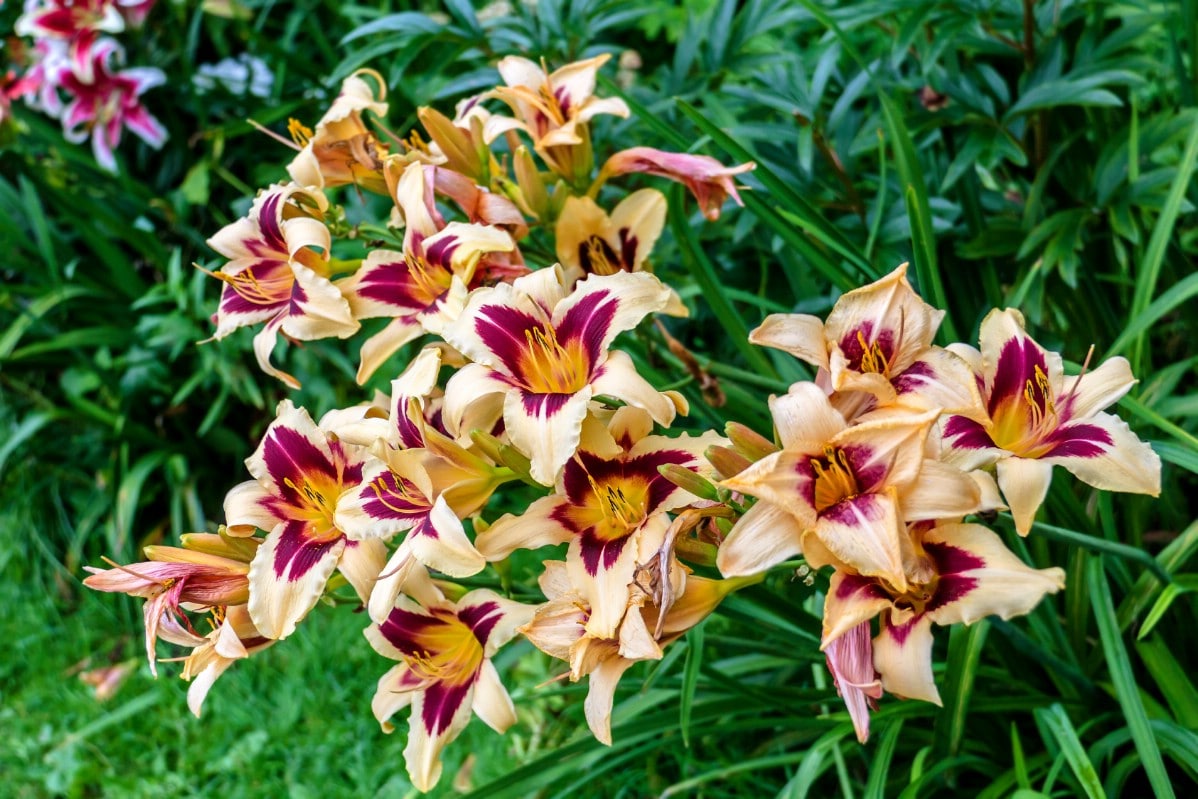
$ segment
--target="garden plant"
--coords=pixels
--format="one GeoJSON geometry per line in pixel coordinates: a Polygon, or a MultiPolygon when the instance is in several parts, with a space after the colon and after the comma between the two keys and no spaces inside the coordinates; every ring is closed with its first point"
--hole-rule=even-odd
{"type": "Polygon", "coordinates": [[[1198,5],[1046,3],[578,2],[380,4],[35,0],[10,9],[0,157],[6,271],[0,351],[3,568],[16,656],[3,664],[3,723],[15,731],[2,763],[21,796],[197,794],[592,796],[1184,796],[1198,780],[1198,705],[1192,648],[1198,407],[1192,398],[1198,142],[1198,5]]]}

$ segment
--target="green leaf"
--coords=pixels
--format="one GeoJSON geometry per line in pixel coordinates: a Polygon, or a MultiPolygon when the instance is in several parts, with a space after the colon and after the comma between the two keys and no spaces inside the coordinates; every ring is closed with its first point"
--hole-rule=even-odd
{"type": "Polygon", "coordinates": [[[682,689],[679,698],[679,710],[680,726],[684,745],[689,748],[690,744],[690,731],[692,710],[701,667],[703,659],[704,621],[688,632],[686,637],[687,645],[686,659],[683,670],[682,689]]]}
{"type": "Polygon", "coordinates": [[[1170,799],[1175,795],[1140,696],[1136,678],[1121,636],[1110,590],[1101,556],[1092,559],[1088,565],[1088,586],[1105,658],[1109,668],[1114,689],[1149,781],[1158,798],[1170,799]]]}
{"type": "Polygon", "coordinates": [[[885,799],[885,792],[889,771],[902,729],[903,719],[899,718],[887,726],[881,736],[877,751],[870,763],[869,775],[863,799],[885,799]]]}
{"type": "Polygon", "coordinates": [[[1105,793],[1096,771],[1080,741],[1077,733],[1063,707],[1058,703],[1046,708],[1036,708],[1034,712],[1037,719],[1051,734],[1065,756],[1070,767],[1089,799],[1105,799],[1105,793]]]}
{"type": "Polygon", "coordinates": [[[1170,650],[1169,644],[1165,638],[1156,635],[1145,640],[1142,635],[1135,646],[1140,658],[1145,665],[1173,713],[1184,727],[1198,730],[1198,692],[1185,668],[1179,663],[1170,650]]]}
{"type": "Polygon", "coordinates": [[[950,633],[948,658],[945,665],[946,682],[944,693],[944,710],[938,715],[934,733],[936,751],[953,756],[958,753],[963,735],[971,696],[989,626],[985,619],[970,625],[954,625],[950,633]]]}

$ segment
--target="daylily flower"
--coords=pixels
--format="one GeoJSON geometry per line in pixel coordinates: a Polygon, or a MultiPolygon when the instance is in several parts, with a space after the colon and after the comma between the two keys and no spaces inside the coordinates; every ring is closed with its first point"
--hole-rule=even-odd
{"type": "Polygon", "coordinates": [[[718,219],[722,205],[730,195],[738,205],[742,204],[732,176],[756,169],[756,163],[750,162],[733,167],[725,167],[717,160],[708,156],[666,152],[646,147],[634,147],[616,153],[609,158],[602,168],[597,183],[612,177],[632,173],[644,173],[667,178],[683,184],[691,191],[705,216],[712,221],[718,219]]]}
{"type": "Polygon", "coordinates": [[[664,195],[652,188],[631,193],[617,205],[610,217],[589,197],[568,197],[559,216],[555,231],[557,254],[567,280],[574,281],[591,274],[607,275],[622,271],[627,272],[639,271],[660,235],[664,225],[667,205],[664,195]]]}
{"type": "Polygon", "coordinates": [[[671,292],[652,275],[641,272],[588,277],[567,294],[559,266],[533,273],[516,281],[474,291],[460,317],[443,329],[444,339],[474,362],[459,370],[447,383],[444,410],[448,424],[456,429],[470,405],[483,397],[503,393],[505,430],[515,446],[530,457],[532,479],[549,486],[577,448],[583,420],[592,395],[609,395],[646,410],[660,424],[669,425],[677,410],[671,397],[656,390],[637,373],[627,353],[607,349],[618,333],[635,327],[645,316],[667,306],[671,292]]]}
{"type": "Polygon", "coordinates": [[[176,643],[193,647],[193,651],[184,661],[184,667],[181,678],[190,682],[187,699],[189,709],[198,718],[201,714],[202,704],[215,681],[238,660],[244,659],[267,648],[275,643],[274,639],[261,635],[255,626],[245,605],[235,605],[214,611],[215,628],[204,637],[182,635],[176,643]]]}
{"type": "Polygon", "coordinates": [[[381,118],[387,115],[386,87],[381,75],[371,70],[359,70],[344,80],[338,95],[313,132],[293,119],[289,131],[301,151],[286,168],[295,183],[322,189],[351,184],[379,193],[386,193],[386,183],[382,174],[383,163],[388,149],[363,122],[362,113],[368,111],[381,118]],[[372,76],[378,86],[378,95],[370,83],[362,75],[372,76]]]}
{"type": "Polygon", "coordinates": [[[605,113],[627,118],[630,110],[620,98],[596,98],[594,92],[598,70],[611,57],[608,53],[593,58],[566,65],[549,74],[544,66],[517,56],[507,56],[499,62],[498,69],[506,85],[497,88],[491,93],[509,105],[517,116],[521,128],[532,137],[535,149],[555,172],[573,183],[591,171],[590,137],[586,123],[597,115],[605,113]]]}
{"type": "MultiPolygon", "coordinates": [[[[446,166],[452,171],[459,173],[484,186],[489,185],[491,176],[499,171],[498,165],[488,145],[504,132],[521,127],[516,120],[492,114],[480,104],[480,96],[465,98],[457,106],[455,116],[452,120],[431,107],[422,107],[417,110],[417,116],[431,139],[428,151],[442,157],[446,166]]],[[[422,142],[416,141],[413,146],[419,147],[422,142]]]]}
{"type": "Polygon", "coordinates": [[[913,554],[903,521],[955,518],[977,510],[982,497],[978,485],[961,471],[924,457],[925,439],[938,414],[935,410],[917,415],[888,414],[849,426],[817,385],[798,382],[785,396],[771,398],[770,406],[783,449],[756,462],[721,485],[762,499],[740,520],[720,549],[717,564],[725,576],[761,572],[800,552],[814,568],[826,564],[826,552],[867,576],[884,577],[902,591],[913,554]]]}
{"type": "Polygon", "coordinates": [[[931,345],[945,312],[928,305],[914,292],[906,278],[907,263],[901,265],[887,276],[871,284],[844,294],[835,304],[825,323],[813,316],[800,314],[773,314],[749,335],[752,343],[781,349],[820,369],[834,392],[864,392],[875,398],[863,410],[899,404],[921,410],[938,408],[946,412],[976,415],[981,403],[973,377],[966,363],[948,350],[931,345]]]}
{"type": "Polygon", "coordinates": [[[1006,548],[999,537],[983,526],[971,524],[943,524],[921,534],[918,558],[905,587],[899,587],[883,579],[840,570],[833,575],[825,601],[822,649],[827,650],[835,641],[881,613],[881,628],[873,643],[873,660],[886,692],[941,704],[932,673],[932,624],[971,623],[991,614],[1006,619],[1030,612],[1045,595],[1063,589],[1065,573],[1059,568],[1035,569],[1027,566],[1006,548]]]}
{"type": "Polygon", "coordinates": [[[269,361],[280,331],[296,340],[310,340],[334,336],[345,339],[360,327],[351,314],[349,304],[329,278],[328,256],[331,244],[329,231],[320,218],[328,207],[324,194],[291,184],[274,186],[258,196],[248,216],[223,228],[207,242],[212,249],[230,260],[217,273],[207,273],[225,282],[214,322],[218,326],[213,338],[221,339],[242,326],[267,322],[254,339],[254,349],[260,369],[294,388],[300,387],[296,378],[275,368],[269,361]]]}
{"type": "Polygon", "coordinates": [[[613,638],[627,606],[627,587],[633,580],[639,563],[646,563],[662,548],[670,521],[667,513],[699,500],[662,476],[658,468],[669,463],[710,476],[713,472],[701,454],[711,445],[728,442],[714,433],[669,437],[650,434],[654,422],[647,411],[627,406],[616,411],[607,429],[593,417],[588,419],[577,453],[565,464],[556,492],[532,503],[522,515],[504,515],[476,538],[476,547],[489,560],[501,560],[518,548],[533,549],[552,544],[571,543],[567,556],[572,582],[592,609],[587,624],[588,632],[600,638],[613,638]]]}
{"type": "Polygon", "coordinates": [[[124,28],[124,20],[112,0],[51,0],[41,3],[25,3],[25,13],[14,23],[14,32],[19,36],[26,36],[39,39],[52,38],[71,40],[82,34],[93,32],[120,33],[124,28]]]}
{"type": "Polygon", "coordinates": [[[116,41],[85,36],[75,41],[71,48],[72,70],[59,73],[59,86],[73,97],[61,114],[65,139],[79,144],[90,136],[94,155],[102,168],[115,172],[117,168],[114,152],[126,128],[152,147],[160,148],[167,138],[167,130],[140,104],[140,95],[148,89],[165,83],[165,75],[160,69],[147,67],[133,68],[112,72],[113,58],[123,59],[123,52],[116,41]]]}
{"type": "Polygon", "coordinates": [[[395,200],[403,212],[406,227],[403,252],[380,249],[372,250],[356,274],[337,284],[346,295],[354,318],[393,317],[393,321],[363,344],[357,380],[361,384],[399,347],[426,332],[439,334],[446,322],[454,319],[464,306],[468,289],[475,287],[475,273],[481,259],[489,253],[511,251],[515,245],[508,233],[496,228],[453,222],[446,225],[430,212],[433,201],[432,187],[421,164],[413,163],[407,166],[397,184],[395,200]]]}
{"type": "Polygon", "coordinates": [[[84,585],[95,590],[122,593],[146,599],[143,609],[146,632],[146,651],[151,673],[156,676],[156,643],[163,620],[176,620],[190,629],[190,624],[180,610],[181,602],[203,607],[243,604],[248,600],[248,561],[168,546],[148,546],[144,551],[148,561],[105,569],[84,567],[92,575],[84,579],[84,585]]]}
{"type": "Polygon", "coordinates": [[[249,572],[250,592],[248,609],[258,629],[268,638],[284,639],[318,601],[333,570],[339,570],[366,603],[386,557],[385,545],[368,530],[352,536],[338,528],[335,517],[340,496],[361,484],[367,456],[361,449],[344,443],[317,426],[305,410],[284,399],[256,452],[245,463],[254,479],[231,488],[224,502],[228,534],[247,537],[257,529],[270,531],[254,557],[249,572]]]}
{"type": "Polygon", "coordinates": [[[491,660],[497,649],[514,637],[517,627],[529,620],[535,608],[508,600],[486,589],[471,591],[456,602],[451,602],[426,578],[409,583],[411,598],[401,595],[383,623],[371,625],[364,633],[372,646],[380,655],[400,662],[381,677],[371,707],[384,732],[394,731],[389,717],[411,704],[409,735],[404,755],[410,780],[418,790],[428,791],[438,782],[442,768],[440,751],[460,734],[474,713],[500,734],[516,721],[514,707],[491,660]]]}
{"type": "Polygon", "coordinates": [[[953,345],[952,350],[970,363],[977,376],[987,413],[981,423],[965,416],[951,416],[945,421],[943,436],[947,459],[969,469],[997,462],[997,480],[1021,535],[1026,535],[1048,490],[1054,465],[1061,465],[1084,482],[1099,489],[1159,495],[1160,487],[1160,457],[1119,418],[1101,411],[1121,398],[1136,383],[1126,359],[1116,356],[1091,372],[1066,378],[1060,356],[1046,351],[1026,333],[1022,315],[1015,309],[995,310],[982,321],[980,336],[981,352],[965,345],[953,345]]]}
{"type": "Polygon", "coordinates": [[[679,638],[709,615],[728,594],[757,580],[753,578],[713,580],[690,574],[671,556],[667,575],[657,574],[657,580],[670,583],[669,595],[675,598],[661,619],[660,609],[638,581],[626,587],[628,610],[615,633],[609,638],[598,637],[590,630],[588,622],[592,609],[572,583],[567,564],[560,561],[546,561],[539,583],[548,601],[537,608],[534,618],[519,630],[530,642],[550,656],[567,662],[570,667],[569,677],[573,682],[589,675],[588,695],[583,706],[588,725],[596,739],[607,745],[611,744],[611,716],[615,690],[622,675],[638,661],[661,659],[665,647],[679,638]]]}

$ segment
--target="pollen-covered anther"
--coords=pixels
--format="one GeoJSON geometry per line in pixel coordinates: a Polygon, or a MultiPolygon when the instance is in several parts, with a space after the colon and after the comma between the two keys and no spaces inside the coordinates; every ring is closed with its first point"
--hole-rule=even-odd
{"type": "Polygon", "coordinates": [[[861,373],[874,373],[889,377],[889,362],[881,347],[880,343],[876,341],[871,344],[866,340],[862,331],[858,330],[856,334],[857,341],[861,348],[860,369],[861,373]]]}
{"type": "Polygon", "coordinates": [[[552,327],[533,327],[525,331],[526,350],[531,361],[528,377],[528,389],[533,392],[544,393],[573,394],[587,384],[587,370],[579,357],[560,344],[552,327]]]}
{"type": "Polygon", "coordinates": [[[314,135],[313,130],[304,125],[297,119],[293,118],[289,118],[288,123],[288,132],[294,142],[300,147],[305,147],[314,135]]]}

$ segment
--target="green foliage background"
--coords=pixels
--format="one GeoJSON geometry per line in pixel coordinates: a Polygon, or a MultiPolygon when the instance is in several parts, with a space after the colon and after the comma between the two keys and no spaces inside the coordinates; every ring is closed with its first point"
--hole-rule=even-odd
{"type": "MultiPolygon", "coordinates": [[[[810,374],[790,357],[748,346],[744,335],[769,311],[827,312],[837,295],[908,260],[923,296],[947,311],[944,340],[971,340],[989,307],[1020,306],[1038,340],[1074,361],[1126,354],[1142,382],[1117,409],[1166,461],[1161,499],[1103,495],[1058,478],[1037,531],[1020,541],[1003,518],[996,525],[1029,563],[1066,567],[1069,587],[1023,620],[984,622],[939,636],[937,677],[945,707],[884,699],[868,746],[860,747],[818,655],[820,578],[805,582],[784,571],[736,596],[657,663],[634,668],[620,688],[611,749],[589,740],[581,714],[582,685],[550,684],[556,669],[524,644],[502,655],[522,722],[503,739],[476,724],[448,752],[444,796],[457,788],[477,796],[933,796],[1188,796],[1198,778],[1198,651],[1194,647],[1198,397],[1195,393],[1198,259],[1198,3],[966,0],[962,2],[559,0],[494,5],[248,1],[202,4],[159,2],[144,31],[124,38],[133,62],[164,68],[170,83],[146,97],[172,137],[159,153],[126,138],[121,177],[98,172],[86,150],[64,143],[53,122],[16,106],[20,134],[0,155],[0,593],[6,654],[0,661],[0,772],[16,796],[403,795],[402,735],[383,737],[368,710],[375,679],[388,667],[364,646],[350,608],[321,608],[294,638],[222,677],[199,723],[186,713],[183,683],[140,667],[114,700],[98,705],[74,671],[142,657],[137,603],[81,591],[81,568],[105,555],[128,562],[141,546],[216,525],[224,492],[236,482],[283,389],[255,370],[247,333],[206,345],[218,289],[190,264],[215,261],[202,241],[244,211],[254,190],[279,179],[290,152],[251,129],[247,117],[277,128],[291,115],[312,124],[343,76],[362,65],[379,69],[390,84],[393,130],[412,128],[418,105],[448,105],[499,80],[493,63],[508,52],[546,58],[551,65],[600,52],[637,52],[636,71],[607,70],[603,92],[623,94],[635,112],[629,120],[603,123],[595,139],[615,149],[643,144],[758,162],[741,208],[707,224],[680,190],[653,262],[697,311],[672,329],[721,382],[728,404],[711,409],[660,340],[649,334],[628,342],[651,380],[689,393],[696,428],[738,419],[768,434],[767,396],[810,374]],[[275,77],[269,99],[195,90],[197,65],[246,51],[264,59],[275,77]]],[[[365,397],[352,384],[356,352],[316,342],[284,356],[305,387],[296,400],[318,412],[365,397]]],[[[9,27],[20,4],[0,10],[9,27]]]]}

